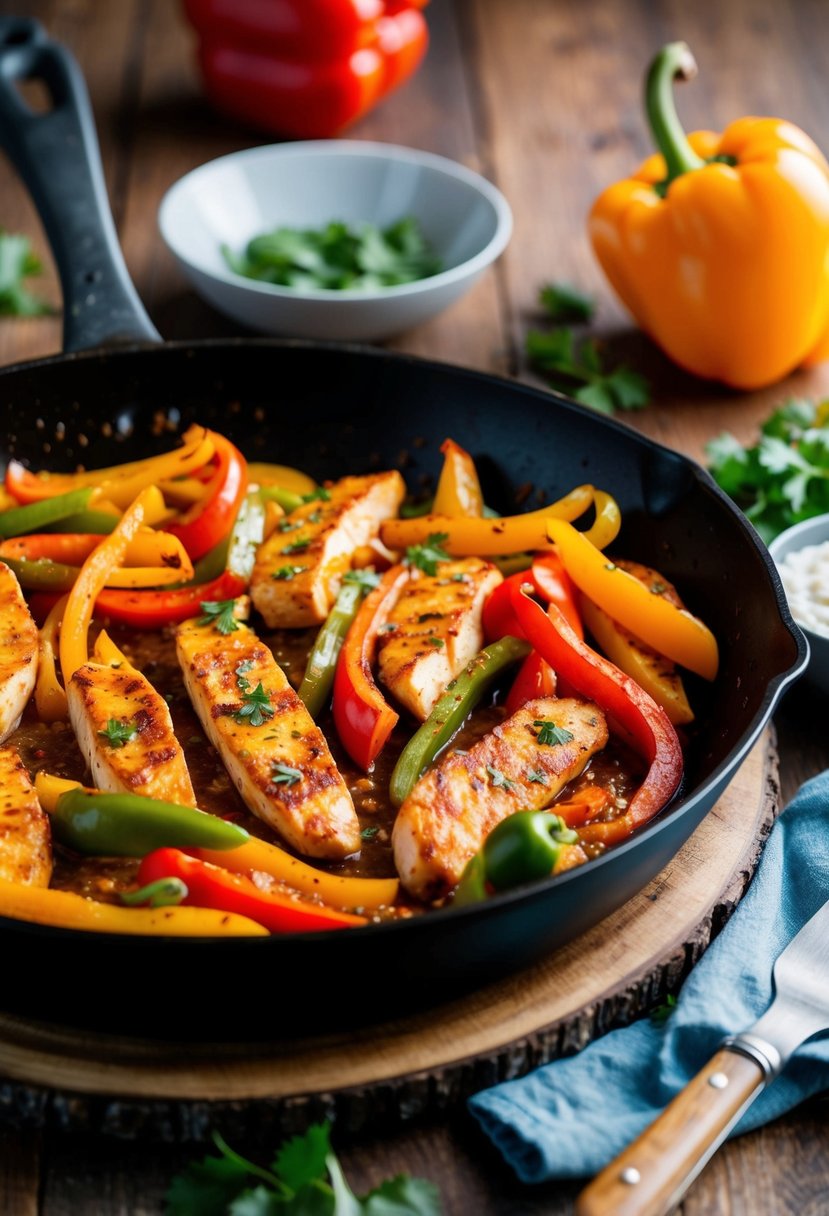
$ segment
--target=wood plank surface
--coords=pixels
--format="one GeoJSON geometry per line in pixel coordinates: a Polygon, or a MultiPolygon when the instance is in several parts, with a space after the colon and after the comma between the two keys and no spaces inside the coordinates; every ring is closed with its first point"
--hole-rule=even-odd
{"type": "MultiPolygon", "coordinates": [[[[736,395],[676,372],[631,326],[599,276],[584,234],[584,214],[599,189],[627,171],[648,149],[639,101],[640,71],[651,52],[669,38],[685,37],[696,51],[702,77],[682,90],[679,109],[689,125],[718,126],[745,112],[777,113],[799,123],[829,150],[829,43],[824,0],[732,0],[691,5],[664,0],[434,0],[428,11],[434,46],[418,78],[354,128],[353,137],[389,140],[432,149],[484,170],[508,195],[517,221],[505,259],[447,314],[398,342],[397,347],[481,368],[530,375],[521,352],[527,327],[537,322],[536,291],[544,279],[571,280],[596,293],[600,304],[596,327],[612,358],[624,358],[653,377],[656,404],[628,422],[655,437],[699,457],[706,439],[726,426],[747,439],[771,405],[791,392],[822,393],[829,383],[825,366],[758,394],[736,395]]],[[[75,51],[87,76],[104,149],[105,170],[129,266],[157,324],[168,337],[234,333],[234,328],[189,293],[154,232],[156,205],[167,186],[190,167],[229,150],[263,142],[260,134],[214,116],[201,101],[187,34],[177,5],[161,0],[0,0],[0,12],[37,16],[75,51]]],[[[189,1152],[54,1135],[42,1146],[23,1129],[0,1137],[0,1210],[24,1216],[134,1216],[160,1212],[167,1181],[189,1152]]],[[[441,1187],[446,1212],[522,1216],[569,1213],[577,1186],[555,1183],[528,1190],[519,1184],[462,1111],[368,1140],[337,1131],[343,1164],[358,1191],[399,1170],[432,1177],[441,1187]]],[[[829,1193],[829,1120],[826,1103],[813,1102],[768,1127],[725,1146],[681,1205],[684,1216],[821,1216],[829,1193]]],[[[823,726],[826,708],[797,689],[777,716],[784,797],[829,761],[823,726]]],[[[48,265],[40,289],[56,303],[60,297],[39,224],[15,176],[4,163],[0,167],[0,224],[29,234],[48,265]]],[[[0,364],[59,349],[58,318],[0,321],[0,364]]]]}

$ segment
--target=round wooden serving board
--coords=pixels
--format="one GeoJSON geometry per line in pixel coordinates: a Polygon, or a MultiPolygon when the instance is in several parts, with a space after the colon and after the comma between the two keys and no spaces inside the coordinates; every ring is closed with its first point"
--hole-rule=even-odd
{"type": "MultiPolygon", "coordinates": [[[[535,967],[430,1012],[345,1034],[269,1043],[186,1044],[127,1039],[24,1020],[0,1013],[0,1115],[7,1121],[48,1124],[125,1136],[151,1135],[165,1139],[202,1139],[213,1126],[232,1136],[291,1131],[318,1117],[336,1118],[352,1129],[442,1108],[487,1085],[519,1075],[544,1062],[576,1050],[604,1031],[649,1009],[675,989],[730,915],[746,888],[778,808],[777,760],[770,732],[764,734],[718,803],[676,857],[643,891],[606,920],[535,967]]],[[[332,993],[332,1003],[348,995],[332,993]]]]}

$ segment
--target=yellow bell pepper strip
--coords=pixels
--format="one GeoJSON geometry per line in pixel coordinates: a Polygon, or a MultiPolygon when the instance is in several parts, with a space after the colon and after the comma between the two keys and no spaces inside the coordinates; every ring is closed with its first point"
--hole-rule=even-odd
{"type": "Polygon", "coordinates": [[[115,667],[125,667],[135,670],[134,665],[113,641],[105,630],[101,630],[95,642],[92,654],[93,662],[115,667]]]}
{"type": "Polygon", "coordinates": [[[825,353],[829,327],[829,164],[805,132],[780,119],[748,117],[733,122],[721,135],[698,131],[687,138],[677,118],[671,82],[693,78],[697,68],[685,43],[671,43],[655,57],[646,82],[646,109],[660,155],[650,158],[628,179],[608,187],[594,203],[588,225],[594,251],[614,289],[640,325],[674,361],[693,373],[743,389],[756,389],[777,381],[799,365],[825,353]]]}
{"type": "Polygon", "coordinates": [[[18,462],[11,461],[6,471],[5,487],[19,503],[32,503],[85,487],[93,487],[100,491],[102,497],[122,508],[126,507],[144,487],[166,480],[185,475],[207,464],[213,457],[215,447],[208,431],[202,427],[191,427],[183,438],[183,446],[158,456],[106,468],[67,474],[42,472],[33,474],[18,462]]]}
{"type": "Polygon", "coordinates": [[[432,509],[433,514],[454,517],[481,517],[483,513],[483,497],[476,468],[471,456],[461,447],[451,439],[446,439],[441,446],[444,460],[432,509]]]}
{"type": "MultiPolygon", "coordinates": [[[[79,566],[100,543],[102,534],[94,533],[56,533],[47,532],[16,537],[0,541],[0,557],[23,559],[33,561],[45,558],[54,562],[79,566]]],[[[125,566],[140,567],[162,566],[176,572],[181,579],[193,577],[192,563],[180,540],[170,534],[143,526],[128,546],[124,560],[125,566]]]]}
{"type": "Polygon", "coordinates": [[[35,689],[35,704],[39,719],[43,722],[49,723],[68,720],[68,708],[66,695],[57,675],[55,658],[58,646],[58,639],[66,603],[68,597],[62,596],[49,612],[39,632],[39,657],[37,679],[35,689]]]}
{"type": "Polygon", "coordinates": [[[60,637],[60,660],[64,681],[68,682],[75,671],[87,661],[88,646],[87,636],[96,601],[113,570],[121,564],[128,547],[143,523],[146,503],[160,493],[155,486],[144,489],[126,511],[112,533],[105,537],[84,563],[67,600],[60,637]]]}
{"type": "Polygon", "coordinates": [[[596,489],[594,493],[595,519],[591,527],[582,534],[598,549],[603,550],[616,539],[621,527],[621,512],[614,498],[606,492],[596,489]]]}
{"type": "Polygon", "coordinates": [[[199,907],[169,906],[157,908],[129,908],[98,902],[70,892],[46,888],[37,888],[0,879],[0,915],[53,927],[107,933],[180,937],[268,936],[268,931],[258,923],[242,915],[199,907]]]}
{"type": "MultiPolygon", "coordinates": [[[[599,647],[614,664],[636,680],[665,711],[674,726],[690,723],[694,718],[683,684],[674,664],[615,621],[602,608],[580,594],[579,604],[585,623],[599,647]]],[[[655,571],[638,563],[619,560],[616,564],[638,579],[653,594],[661,596],[681,610],[682,602],[674,587],[655,571]]]]}
{"type": "Polygon", "coordinates": [[[337,875],[318,869],[294,857],[275,845],[252,836],[248,842],[231,851],[215,851],[202,848],[184,850],[201,860],[220,866],[235,873],[246,874],[264,873],[307,896],[318,898],[327,905],[343,909],[359,909],[370,910],[392,906],[398,894],[399,884],[398,879],[358,878],[337,875]]]}
{"type": "Polygon", "coordinates": [[[594,499],[593,486],[579,486],[562,498],[537,511],[505,518],[456,518],[431,514],[417,518],[388,520],[382,525],[380,531],[381,540],[392,549],[402,550],[425,541],[431,535],[439,534],[445,537],[442,546],[451,557],[474,556],[513,555],[522,550],[549,550],[551,546],[547,533],[547,521],[551,519],[574,520],[586,511],[594,499]]]}
{"type": "Polygon", "coordinates": [[[35,790],[41,806],[47,813],[51,814],[55,812],[59,798],[65,793],[72,790],[79,790],[84,788],[80,782],[55,776],[55,775],[41,771],[35,774],[35,790]]]}
{"type": "Polygon", "coordinates": [[[262,487],[277,486],[294,493],[299,497],[311,493],[317,489],[317,484],[311,477],[297,469],[283,465],[259,462],[249,462],[248,467],[249,482],[262,487]]]}
{"type": "Polygon", "coordinates": [[[248,482],[247,463],[237,448],[221,435],[213,432],[206,432],[214,447],[215,467],[206,486],[203,498],[191,507],[179,518],[168,525],[168,531],[180,538],[194,561],[206,554],[231,532],[247,491],[248,482]]]}
{"type": "Polygon", "coordinates": [[[548,537],[553,541],[565,569],[575,585],[591,600],[602,608],[615,620],[663,655],[708,680],[716,678],[719,662],[717,641],[705,624],[686,610],[677,607],[661,595],[654,593],[620,566],[610,561],[570,524],[560,520],[549,520],[547,524],[548,537]]]}

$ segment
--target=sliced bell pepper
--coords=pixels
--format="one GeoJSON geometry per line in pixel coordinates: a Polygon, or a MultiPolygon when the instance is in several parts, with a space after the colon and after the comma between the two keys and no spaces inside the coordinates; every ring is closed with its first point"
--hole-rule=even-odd
{"type": "Polygon", "coordinates": [[[101,469],[88,470],[71,474],[33,473],[15,460],[10,462],[6,470],[5,487],[19,503],[32,503],[86,487],[97,488],[103,496],[120,507],[125,507],[146,487],[167,479],[186,474],[208,463],[213,456],[214,444],[203,427],[191,427],[183,438],[183,446],[158,456],[101,469]]]}
{"type": "Polygon", "coordinates": [[[97,614],[118,622],[145,629],[155,629],[199,615],[202,601],[221,601],[235,598],[243,594],[247,585],[246,580],[228,569],[213,581],[203,584],[193,584],[184,588],[154,591],[104,590],[98,594],[95,605],[97,614]]]}
{"type": "Polygon", "coordinates": [[[255,921],[274,933],[307,932],[353,927],[365,924],[367,918],[301,901],[283,893],[262,891],[251,879],[189,856],[175,848],[160,848],[144,857],[138,869],[138,882],[142,885],[164,878],[181,878],[189,891],[182,905],[220,910],[241,915],[255,921]]]}
{"type": "Polygon", "coordinates": [[[708,680],[715,679],[718,668],[718,649],[716,639],[704,623],[690,613],[668,602],[663,596],[653,593],[634,576],[610,561],[567,521],[551,518],[546,525],[548,536],[555,544],[563,565],[572,580],[587,597],[599,605],[613,618],[660,653],[708,680]]]}
{"type": "Polygon", "coordinates": [[[569,828],[579,828],[607,812],[614,803],[614,797],[610,790],[596,783],[582,787],[568,800],[555,803],[553,809],[569,828]]]}
{"type": "Polygon", "coordinates": [[[39,632],[39,656],[37,678],[35,689],[35,704],[39,719],[44,722],[65,721],[68,717],[68,706],[65,692],[57,677],[55,657],[58,647],[58,639],[67,597],[63,596],[59,599],[49,612],[39,632]]]}
{"type": "Polygon", "coordinates": [[[525,550],[548,550],[552,547],[547,532],[547,521],[551,519],[574,520],[585,512],[594,500],[593,486],[585,485],[576,488],[561,499],[537,511],[505,518],[456,518],[431,514],[416,518],[388,520],[381,526],[380,535],[383,543],[396,550],[402,550],[425,541],[431,535],[440,534],[446,537],[443,546],[451,557],[472,556],[512,555],[525,550]]]}
{"type": "MultiPolygon", "coordinates": [[[[184,848],[206,848],[223,851],[239,847],[249,840],[249,833],[240,826],[197,809],[130,794],[100,792],[74,788],[61,793],[53,807],[49,798],[45,807],[49,812],[54,833],[63,844],[81,854],[111,857],[142,857],[156,849],[166,846],[184,848]]],[[[36,785],[39,795],[44,786],[38,773],[36,785]]]]}
{"type": "Polygon", "coordinates": [[[373,570],[365,569],[346,574],[336,600],[325,622],[320,629],[308,659],[304,676],[298,694],[311,715],[316,719],[327,705],[333,685],[338,659],[346,636],[356,616],[363,598],[380,583],[380,578],[373,570]]]}
{"type": "Polygon", "coordinates": [[[280,487],[295,494],[300,498],[306,494],[313,493],[317,488],[317,483],[309,476],[300,470],[287,466],[262,462],[248,462],[248,473],[250,484],[262,487],[280,487]]]}
{"type": "Polygon", "coordinates": [[[467,664],[463,671],[449,683],[428,717],[404,749],[393,771],[390,786],[390,795],[393,805],[400,806],[438,754],[449,741],[503,670],[527,655],[527,644],[513,637],[505,637],[485,648],[467,664]]]}
{"type": "Polygon", "coordinates": [[[512,585],[510,595],[514,616],[510,633],[526,638],[535,649],[576,692],[598,704],[614,721],[650,766],[645,778],[631,799],[624,818],[627,833],[649,820],[663,808],[678,788],[683,772],[682,750],[675,730],[664,711],[638,684],[580,640],[555,605],[551,604],[546,612],[519,586],[512,585]]]}
{"type": "Polygon", "coordinates": [[[363,601],[349,630],[340,654],[335,673],[333,692],[333,717],[340,740],[351,758],[366,771],[370,768],[397,723],[399,716],[387,703],[375,684],[371,670],[378,631],[385,622],[409,576],[408,567],[397,564],[385,573],[379,585],[363,601]]]}
{"type": "Polygon", "coordinates": [[[531,577],[538,593],[546,602],[556,604],[561,611],[576,634],[583,639],[584,632],[574,586],[558,554],[554,552],[536,556],[531,567],[531,577]]]}
{"type": "Polygon", "coordinates": [[[160,494],[156,487],[145,488],[127,509],[113,532],[102,540],[85,561],[72,588],[65,607],[60,639],[60,660],[64,681],[68,683],[75,671],[87,661],[88,645],[88,631],[97,599],[112,571],[122,563],[128,547],[144,521],[146,504],[160,494]]]}
{"type": "Polygon", "coordinates": [[[238,848],[220,853],[203,848],[184,850],[200,859],[231,871],[249,876],[257,872],[267,874],[306,896],[315,897],[332,907],[344,909],[373,909],[392,906],[400,889],[398,879],[360,878],[337,875],[314,867],[294,857],[275,845],[251,836],[248,842],[238,848]]]}
{"type": "Polygon", "coordinates": [[[7,538],[39,531],[51,524],[76,514],[88,508],[95,490],[91,488],[78,488],[38,501],[32,501],[26,505],[13,507],[0,513],[0,537],[7,538]]]}
{"type": "MultiPolygon", "coordinates": [[[[0,541],[0,558],[20,558],[31,561],[42,559],[79,566],[101,542],[101,534],[77,533],[38,533],[0,541]]],[[[169,533],[142,527],[127,547],[124,560],[125,566],[140,567],[162,566],[185,577],[191,577],[193,566],[181,542],[169,533]]]]}
{"type": "Polygon", "coordinates": [[[595,488],[594,493],[595,518],[591,527],[584,532],[583,536],[598,549],[604,549],[616,539],[621,527],[621,510],[613,497],[604,491],[595,488]]]}
{"type": "Polygon", "coordinates": [[[166,530],[181,540],[190,556],[195,560],[203,556],[230,533],[247,490],[247,468],[244,458],[231,442],[215,432],[207,432],[215,450],[215,470],[205,490],[204,498],[192,506],[178,521],[170,523],[166,530]]]}
{"type": "Polygon", "coordinates": [[[535,652],[531,652],[524,660],[511,686],[504,704],[506,713],[509,717],[530,700],[542,697],[550,697],[555,695],[557,683],[556,676],[549,664],[535,652]]]}
{"type": "Polygon", "coordinates": [[[161,936],[218,937],[239,936],[267,936],[267,931],[260,923],[236,914],[200,907],[127,908],[112,904],[98,902],[68,891],[35,887],[0,879],[0,916],[61,928],[107,933],[161,936]]]}
{"type": "Polygon", "coordinates": [[[452,439],[447,439],[441,446],[444,460],[432,509],[432,514],[453,517],[482,517],[484,508],[483,497],[477,471],[472,457],[452,439]]]}
{"type": "MultiPolygon", "coordinates": [[[[122,512],[115,510],[104,510],[100,502],[96,502],[95,509],[87,509],[55,522],[48,526],[48,531],[55,533],[66,532],[80,534],[109,534],[114,528],[122,512]]],[[[151,519],[147,519],[149,524],[158,522],[151,519]]]]}
{"type": "Polygon", "coordinates": [[[481,850],[468,862],[455,893],[453,904],[460,905],[478,902],[490,892],[502,891],[548,877],[557,872],[564,852],[578,843],[578,837],[557,814],[546,811],[518,811],[500,822],[487,837],[481,850]]]}

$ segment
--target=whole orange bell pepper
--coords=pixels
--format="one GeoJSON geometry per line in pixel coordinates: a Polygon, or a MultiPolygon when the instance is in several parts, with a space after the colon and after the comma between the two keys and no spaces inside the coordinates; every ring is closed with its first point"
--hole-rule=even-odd
{"type": "Polygon", "coordinates": [[[672,84],[695,76],[697,63],[684,42],[665,46],[650,66],[645,88],[645,103],[652,132],[660,153],[649,158],[632,177],[606,188],[592,207],[588,225],[594,251],[613,287],[640,325],[675,362],[692,372],[745,390],[771,384],[804,362],[813,362],[829,354],[829,164],[809,136],[790,123],[776,118],[744,117],[731,124],[721,135],[703,130],[686,137],[675,110],[672,84]]]}

